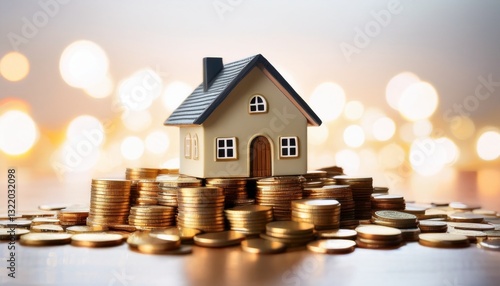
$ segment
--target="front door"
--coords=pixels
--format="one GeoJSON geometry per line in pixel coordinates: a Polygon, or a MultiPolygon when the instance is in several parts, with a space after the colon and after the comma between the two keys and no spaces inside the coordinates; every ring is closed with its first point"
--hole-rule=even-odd
{"type": "Polygon", "coordinates": [[[266,137],[262,136],[258,136],[251,142],[250,151],[250,164],[251,172],[250,177],[268,177],[272,175],[271,168],[271,148],[270,143],[266,137]]]}

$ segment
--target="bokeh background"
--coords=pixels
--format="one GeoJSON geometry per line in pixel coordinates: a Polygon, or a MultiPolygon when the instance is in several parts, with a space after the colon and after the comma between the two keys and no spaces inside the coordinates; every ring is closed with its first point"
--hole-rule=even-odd
{"type": "MultiPolygon", "coordinates": [[[[206,0],[178,1],[149,0],[145,1],[49,0],[25,1],[4,0],[0,2],[0,141],[1,171],[5,174],[8,167],[17,167],[19,180],[18,208],[30,208],[42,203],[69,201],[77,203],[88,202],[90,178],[123,175],[126,167],[151,167],[174,168],[178,166],[179,146],[177,128],[163,126],[164,120],[201,81],[202,57],[221,56],[226,63],[260,53],[268,59],[324,121],[323,126],[309,128],[309,169],[335,165],[342,166],[347,174],[373,176],[375,186],[388,186],[391,192],[405,195],[406,199],[422,202],[446,202],[460,200],[500,211],[500,42],[499,23],[500,1],[284,1],[206,0]]],[[[0,209],[5,207],[5,201],[0,199],[0,209]]]]}

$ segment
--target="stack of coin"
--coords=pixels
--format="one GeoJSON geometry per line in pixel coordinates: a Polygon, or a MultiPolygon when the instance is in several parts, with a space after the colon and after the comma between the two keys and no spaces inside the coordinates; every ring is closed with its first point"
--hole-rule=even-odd
{"type": "Polygon", "coordinates": [[[236,231],[249,235],[259,234],[266,230],[266,224],[272,221],[273,219],[272,207],[268,206],[252,205],[246,206],[240,206],[233,208],[225,210],[225,215],[228,220],[230,225],[230,229],[236,231]]]}
{"type": "Polygon", "coordinates": [[[445,233],[424,233],[419,235],[419,243],[424,246],[442,248],[455,248],[468,247],[470,244],[469,240],[466,236],[462,235],[445,233]]]}
{"type": "Polygon", "coordinates": [[[415,215],[397,211],[385,210],[377,211],[374,213],[371,221],[375,224],[402,229],[412,229],[418,227],[418,220],[415,215]]]}
{"type": "Polygon", "coordinates": [[[316,183],[320,185],[321,187],[323,184],[325,179],[328,178],[328,174],[326,171],[322,170],[318,170],[316,171],[309,171],[305,174],[304,174],[301,176],[305,178],[304,184],[311,183],[316,183]]]}
{"type": "Polygon", "coordinates": [[[129,224],[134,226],[138,229],[143,230],[148,230],[161,228],[170,227],[175,225],[175,208],[171,207],[154,205],[149,206],[145,205],[143,206],[133,206],[130,210],[130,214],[128,218],[129,224]]]}
{"type": "Polygon", "coordinates": [[[326,171],[329,177],[333,177],[335,176],[342,175],[343,173],[343,169],[341,167],[335,166],[328,166],[330,167],[325,167],[318,169],[321,170],[326,171]]]}
{"type": "Polygon", "coordinates": [[[481,223],[485,220],[483,215],[475,214],[471,212],[456,212],[458,213],[454,213],[448,214],[448,220],[454,222],[460,222],[477,223],[481,223]]]}
{"type": "Polygon", "coordinates": [[[303,178],[300,176],[282,176],[278,177],[271,177],[257,180],[256,204],[261,205],[269,206],[273,207],[274,220],[291,220],[291,201],[294,200],[302,199],[302,186],[303,178]]]}
{"type": "Polygon", "coordinates": [[[179,174],[179,170],[178,168],[174,169],[168,169],[162,168],[164,169],[159,169],[158,174],[158,176],[163,175],[177,175],[179,174]]]}
{"type": "Polygon", "coordinates": [[[152,179],[155,179],[159,173],[159,169],[151,168],[127,168],[126,171],[126,179],[129,180],[152,179]]]}
{"type": "Polygon", "coordinates": [[[184,254],[191,253],[191,247],[187,251],[183,250],[179,252],[181,249],[181,240],[179,236],[170,234],[166,234],[159,236],[150,236],[151,233],[146,231],[137,231],[128,236],[127,242],[130,248],[134,250],[142,253],[153,254],[184,254]]]}
{"type": "Polygon", "coordinates": [[[446,232],[448,227],[446,222],[441,221],[427,220],[423,220],[419,221],[419,227],[422,233],[442,233],[446,232]]]}
{"type": "Polygon", "coordinates": [[[87,208],[73,208],[75,209],[69,208],[65,208],[67,209],[63,209],[58,212],[57,217],[59,220],[59,224],[63,226],[84,225],[86,224],[87,217],[89,217],[89,209],[87,208]]]}
{"type": "Polygon", "coordinates": [[[159,187],[159,182],[154,179],[140,179],[137,183],[135,188],[131,188],[131,195],[130,200],[132,206],[139,205],[156,205],[158,202],[158,194],[160,190],[159,187]]]}
{"type": "Polygon", "coordinates": [[[314,239],[314,225],[309,223],[304,223],[292,221],[274,221],[276,222],[271,222],[266,225],[266,234],[260,234],[261,238],[272,241],[280,242],[284,244],[288,247],[294,247],[303,246],[314,239]]]}
{"type": "Polygon", "coordinates": [[[198,234],[194,236],[194,243],[199,246],[208,247],[224,247],[236,245],[240,244],[245,238],[245,235],[239,232],[230,230],[226,231],[210,233],[198,234]]]}
{"type": "Polygon", "coordinates": [[[336,183],[340,185],[350,185],[352,193],[355,204],[355,218],[361,220],[365,220],[370,219],[371,215],[371,196],[373,192],[372,179],[371,177],[352,177],[344,175],[335,176],[336,183]]]}
{"type": "Polygon", "coordinates": [[[218,187],[224,189],[225,199],[225,208],[231,208],[236,206],[236,201],[242,199],[247,199],[247,192],[246,188],[247,180],[246,178],[213,178],[209,179],[206,179],[206,187],[218,187]]]}
{"type": "Polygon", "coordinates": [[[318,188],[304,188],[303,195],[304,198],[317,199],[334,199],[338,201],[341,205],[340,219],[340,223],[341,227],[346,228],[354,229],[359,223],[355,218],[355,206],[351,191],[350,186],[346,185],[328,185],[318,188]]]}
{"type": "Polygon", "coordinates": [[[292,221],[314,224],[316,230],[331,230],[339,228],[340,220],[340,204],[338,201],[330,199],[305,199],[301,200],[292,201],[292,221]]]}
{"type": "Polygon", "coordinates": [[[201,187],[203,182],[199,179],[192,177],[168,176],[162,176],[158,178],[160,191],[158,194],[158,204],[177,208],[178,204],[177,198],[178,190],[179,188],[188,187],[201,187]]]}
{"type": "Polygon", "coordinates": [[[372,212],[374,212],[380,210],[390,210],[403,211],[405,208],[405,201],[403,196],[397,195],[378,195],[371,198],[371,204],[372,212]]]}
{"type": "Polygon", "coordinates": [[[179,188],[178,193],[178,210],[177,223],[180,228],[192,228],[201,230],[205,232],[215,232],[224,230],[224,193],[222,189],[214,187],[195,187],[191,188],[179,188]]]}
{"type": "Polygon", "coordinates": [[[130,192],[131,182],[130,180],[116,179],[92,179],[90,211],[87,220],[87,225],[91,226],[98,225],[108,226],[118,224],[126,224],[130,208],[130,192]]]}
{"type": "Polygon", "coordinates": [[[356,242],[358,247],[365,248],[375,249],[398,248],[401,244],[403,240],[401,231],[395,228],[376,225],[361,225],[356,228],[357,233],[357,237],[356,242]]]}

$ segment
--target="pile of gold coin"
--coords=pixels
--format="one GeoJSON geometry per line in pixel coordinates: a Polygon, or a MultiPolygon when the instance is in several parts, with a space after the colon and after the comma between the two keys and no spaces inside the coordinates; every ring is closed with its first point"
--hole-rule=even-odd
{"type": "Polygon", "coordinates": [[[135,185],[131,190],[130,204],[133,206],[138,205],[156,205],[158,202],[158,195],[160,190],[159,187],[159,182],[154,179],[142,179],[137,181],[135,185]]]}
{"type": "Polygon", "coordinates": [[[247,191],[246,187],[247,183],[247,178],[211,178],[206,180],[206,187],[218,187],[224,189],[225,199],[225,208],[231,208],[237,206],[236,201],[247,199],[247,191]]]}
{"type": "Polygon", "coordinates": [[[92,182],[90,202],[90,211],[86,222],[88,226],[101,225],[107,226],[117,224],[126,224],[128,218],[130,207],[130,192],[131,182],[130,180],[116,179],[93,179],[92,182]]]}
{"type": "Polygon", "coordinates": [[[236,231],[228,230],[230,231],[215,232],[209,233],[199,234],[194,237],[194,244],[205,247],[223,247],[237,245],[241,243],[245,238],[244,234],[236,231]]]}
{"type": "Polygon", "coordinates": [[[224,193],[222,189],[214,187],[195,187],[191,188],[179,188],[178,193],[178,208],[177,225],[182,228],[192,228],[201,230],[205,232],[214,232],[223,231],[225,226],[224,217],[224,193]]]}
{"type": "Polygon", "coordinates": [[[160,171],[159,169],[151,168],[127,168],[126,171],[126,179],[129,180],[151,179],[155,179],[158,175],[160,171]]]}
{"type": "Polygon", "coordinates": [[[359,221],[355,219],[355,204],[352,196],[352,192],[349,185],[327,185],[322,187],[316,188],[304,188],[303,193],[303,198],[318,199],[332,199],[336,200],[341,204],[340,215],[340,227],[346,228],[353,229],[359,225],[359,221]]]}
{"type": "Polygon", "coordinates": [[[446,232],[448,227],[447,223],[442,221],[428,220],[423,220],[419,221],[419,227],[422,233],[442,233],[446,232]]]}
{"type": "Polygon", "coordinates": [[[199,179],[191,177],[169,176],[160,176],[157,180],[159,181],[159,185],[160,191],[158,194],[158,204],[177,208],[178,204],[177,197],[178,189],[185,187],[201,187],[203,182],[199,179]]]}
{"type": "MultiPolygon", "coordinates": [[[[89,217],[90,216],[88,208],[67,208],[59,211],[58,211],[57,215],[57,219],[59,220],[59,224],[63,226],[81,225],[85,225],[87,221],[87,217],[89,217]]],[[[92,206],[91,209],[92,211],[92,206]]]]}
{"type": "Polygon", "coordinates": [[[272,207],[268,206],[252,205],[246,206],[240,206],[225,210],[225,215],[230,225],[230,229],[236,231],[249,235],[260,234],[266,230],[266,224],[273,220],[273,216],[272,207]]]}
{"type": "Polygon", "coordinates": [[[410,229],[418,227],[418,220],[415,215],[397,211],[385,210],[380,211],[376,211],[373,215],[371,220],[374,224],[397,228],[402,229],[410,229]]]}
{"type": "Polygon", "coordinates": [[[341,185],[350,185],[355,205],[355,218],[361,220],[367,220],[371,218],[371,199],[373,191],[372,178],[370,177],[354,177],[343,175],[335,176],[336,184],[341,185]]]}
{"type": "Polygon", "coordinates": [[[362,248],[379,249],[385,249],[398,248],[401,244],[403,240],[401,230],[395,228],[376,225],[361,225],[356,228],[357,233],[357,237],[356,242],[357,246],[362,248]]]}
{"type": "Polygon", "coordinates": [[[308,186],[321,187],[324,183],[324,181],[328,178],[328,174],[326,171],[322,170],[319,170],[315,171],[309,171],[301,176],[306,180],[302,183],[304,187],[308,186]]]}
{"type": "Polygon", "coordinates": [[[280,177],[272,177],[261,179],[257,181],[256,202],[259,205],[269,206],[273,207],[273,211],[274,219],[280,221],[291,220],[291,201],[302,199],[302,193],[303,189],[302,187],[303,177],[299,176],[282,176],[280,177]]]}
{"type": "Polygon", "coordinates": [[[385,195],[372,196],[371,200],[371,204],[372,212],[374,212],[380,210],[392,210],[401,211],[405,210],[406,205],[404,197],[400,195],[387,195],[389,194],[385,195]]]}
{"type": "Polygon", "coordinates": [[[288,247],[296,247],[303,246],[314,239],[314,225],[309,223],[304,223],[292,221],[276,221],[266,224],[266,234],[260,234],[261,238],[271,241],[279,242],[284,244],[288,247]]]}
{"type": "Polygon", "coordinates": [[[187,247],[187,249],[183,249],[181,245],[181,240],[179,236],[171,234],[165,234],[152,236],[150,232],[146,231],[136,231],[129,236],[127,240],[130,249],[143,253],[150,254],[187,254],[192,252],[191,247],[187,247]]]}
{"type": "Polygon", "coordinates": [[[457,248],[468,247],[470,244],[469,240],[466,236],[462,235],[445,233],[424,233],[419,235],[419,243],[424,246],[442,248],[457,248]]]}
{"type": "Polygon", "coordinates": [[[331,230],[338,229],[340,224],[340,204],[337,200],[329,199],[305,199],[299,200],[292,201],[292,220],[298,222],[309,223],[314,225],[316,230],[331,230]]]}
{"type": "Polygon", "coordinates": [[[128,219],[129,224],[134,226],[138,229],[144,230],[148,230],[161,228],[170,227],[175,225],[175,208],[166,206],[152,205],[148,206],[135,206],[131,207],[130,212],[128,219]]]}
{"type": "Polygon", "coordinates": [[[351,240],[339,239],[323,239],[321,240],[313,241],[307,244],[308,250],[318,253],[333,254],[344,254],[349,253],[354,251],[356,244],[357,243],[351,240]]]}

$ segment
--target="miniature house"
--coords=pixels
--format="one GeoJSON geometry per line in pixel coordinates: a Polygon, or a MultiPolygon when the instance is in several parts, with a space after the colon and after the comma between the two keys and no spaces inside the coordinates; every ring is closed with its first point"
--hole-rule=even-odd
{"type": "Polygon", "coordinates": [[[170,116],[164,123],[168,126],[180,126],[180,174],[203,178],[226,177],[259,177],[303,174],[307,172],[307,126],[320,126],[321,120],[267,60],[261,54],[223,65],[222,58],[203,58],[203,81],[170,116]]]}

